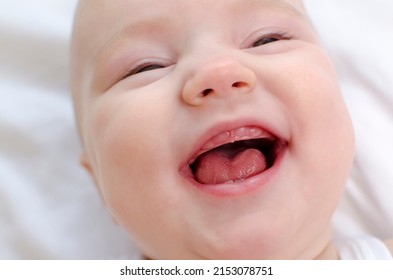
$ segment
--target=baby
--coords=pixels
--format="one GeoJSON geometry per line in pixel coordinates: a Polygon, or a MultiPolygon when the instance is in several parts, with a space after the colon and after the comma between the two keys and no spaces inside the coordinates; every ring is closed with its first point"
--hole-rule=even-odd
{"type": "MultiPolygon", "coordinates": [[[[85,0],[80,2],[76,15],[72,48],[72,89],[78,126],[83,146],[81,161],[94,180],[106,206],[116,222],[127,230],[146,258],[155,259],[339,259],[340,253],[331,241],[330,221],[349,173],[354,155],[354,137],[351,121],[341,95],[335,72],[314,31],[301,0],[194,0],[85,0]]],[[[387,253],[388,245],[378,244],[387,253]]]]}

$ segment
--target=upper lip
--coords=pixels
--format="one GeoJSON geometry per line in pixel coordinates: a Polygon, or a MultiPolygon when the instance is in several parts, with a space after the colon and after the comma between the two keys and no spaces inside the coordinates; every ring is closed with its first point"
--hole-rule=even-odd
{"type": "Polygon", "coordinates": [[[208,151],[223,145],[234,142],[239,141],[265,138],[274,140],[285,141],[285,139],[276,131],[271,127],[265,123],[261,123],[260,121],[248,120],[241,120],[237,121],[220,123],[214,125],[203,134],[195,143],[194,147],[191,152],[188,158],[186,165],[188,166],[194,162],[199,156],[208,151]],[[235,132],[243,129],[251,129],[255,129],[255,134],[249,133],[243,136],[236,135],[235,132]],[[228,138],[222,137],[222,139],[219,139],[221,134],[222,135],[226,133],[228,133],[228,138]]]}

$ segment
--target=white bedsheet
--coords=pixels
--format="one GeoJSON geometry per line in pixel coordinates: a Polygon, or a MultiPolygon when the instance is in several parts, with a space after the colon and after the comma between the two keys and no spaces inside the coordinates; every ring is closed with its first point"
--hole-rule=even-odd
{"type": "Polygon", "coordinates": [[[347,0],[333,0],[327,1],[305,0],[318,30],[335,63],[342,86],[343,92],[345,98],[353,120],[357,141],[357,151],[353,171],[342,200],[334,220],[336,236],[348,236],[367,233],[382,238],[393,238],[393,232],[393,88],[393,2],[388,0],[365,1],[347,0]]]}
{"type": "MultiPolygon", "coordinates": [[[[116,226],[103,208],[93,185],[87,175],[78,165],[79,142],[76,134],[68,88],[68,43],[75,0],[0,0],[0,259],[112,259],[137,258],[138,254],[122,229],[116,226]]],[[[336,65],[346,100],[354,122],[357,138],[357,153],[353,171],[344,195],[334,219],[334,232],[336,236],[343,236],[370,233],[382,238],[393,237],[393,101],[393,2],[389,0],[332,0],[328,1],[306,0],[307,5],[317,28],[336,65]]]]}

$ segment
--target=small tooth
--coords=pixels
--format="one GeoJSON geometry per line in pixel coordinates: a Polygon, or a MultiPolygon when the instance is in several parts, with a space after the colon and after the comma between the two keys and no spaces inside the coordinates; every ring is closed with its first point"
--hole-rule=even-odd
{"type": "Polygon", "coordinates": [[[241,127],[235,131],[235,134],[238,140],[245,139],[247,139],[251,137],[259,137],[263,135],[263,131],[260,130],[260,129],[253,127],[241,127]]]}
{"type": "Polygon", "coordinates": [[[251,134],[255,137],[261,136],[263,133],[260,129],[254,128],[253,127],[250,131],[251,134]]]}
{"type": "Polygon", "coordinates": [[[223,133],[222,133],[215,137],[212,141],[219,142],[227,141],[228,138],[230,138],[230,132],[228,131],[223,133]]]}
{"type": "Polygon", "coordinates": [[[247,132],[247,129],[244,127],[242,127],[238,129],[234,132],[235,134],[235,136],[240,138],[246,136],[247,132]]]}

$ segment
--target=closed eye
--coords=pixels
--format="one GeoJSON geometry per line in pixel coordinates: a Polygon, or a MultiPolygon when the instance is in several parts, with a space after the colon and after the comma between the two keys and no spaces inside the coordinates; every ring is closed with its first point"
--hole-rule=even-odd
{"type": "Polygon", "coordinates": [[[158,69],[164,68],[165,66],[158,64],[156,64],[148,62],[137,66],[130,71],[127,75],[128,76],[130,76],[138,74],[145,72],[152,71],[158,69]]]}
{"type": "Polygon", "coordinates": [[[251,47],[253,48],[261,46],[272,43],[283,40],[288,40],[291,38],[286,35],[287,34],[275,33],[271,33],[273,34],[269,34],[265,35],[261,38],[254,42],[251,47]]]}

